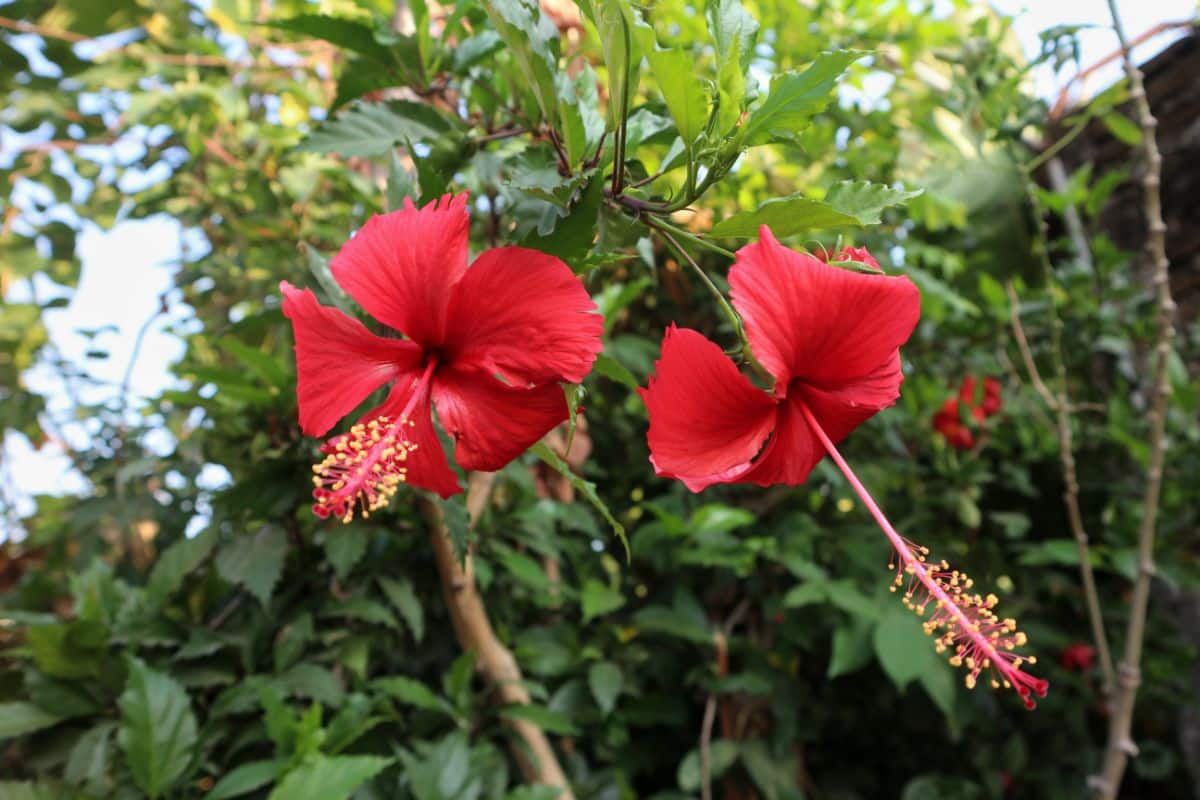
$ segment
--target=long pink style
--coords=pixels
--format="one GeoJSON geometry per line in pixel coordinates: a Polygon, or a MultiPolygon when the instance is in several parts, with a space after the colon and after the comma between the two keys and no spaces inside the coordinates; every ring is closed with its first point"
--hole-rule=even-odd
{"type": "Polygon", "coordinates": [[[1034,657],[1020,655],[1012,651],[1026,643],[1026,635],[1016,630],[1016,620],[1000,619],[992,610],[998,601],[994,595],[970,594],[974,582],[964,573],[951,569],[945,561],[934,563],[928,560],[928,549],[911,543],[897,532],[806,405],[800,404],[803,415],[814,433],[891,543],[899,559],[893,590],[905,584],[904,576],[910,576],[905,592],[906,604],[923,618],[929,601],[935,602],[935,610],[924,623],[926,634],[936,635],[935,645],[940,653],[952,649],[951,664],[967,668],[966,685],[973,688],[980,673],[991,673],[993,687],[1014,688],[1029,709],[1036,706],[1034,696],[1044,697],[1049,683],[1020,670],[1023,663],[1037,663],[1034,657]],[[925,593],[921,599],[911,600],[918,589],[925,593]]]}

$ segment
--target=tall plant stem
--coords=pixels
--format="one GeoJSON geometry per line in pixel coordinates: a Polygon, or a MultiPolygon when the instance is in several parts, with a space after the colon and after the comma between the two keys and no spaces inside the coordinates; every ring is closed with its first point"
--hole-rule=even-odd
{"type": "MultiPolygon", "coordinates": [[[[457,639],[463,650],[474,653],[477,668],[503,704],[528,704],[530,700],[520,669],[512,653],[496,636],[475,580],[472,556],[468,553],[461,562],[457,558],[442,510],[434,501],[422,497],[418,502],[427,523],[445,598],[457,639]]],[[[513,735],[511,750],[525,779],[530,783],[562,787],[558,800],[574,800],[567,779],[545,732],[535,724],[525,719],[508,719],[506,723],[513,735]]],[[[468,511],[472,526],[487,503],[493,477],[491,473],[471,473],[467,501],[468,511]]]]}
{"type": "Polygon", "coordinates": [[[1096,794],[1104,800],[1111,800],[1117,796],[1129,757],[1137,754],[1137,749],[1131,737],[1132,718],[1140,679],[1140,666],[1151,583],[1156,570],[1154,559],[1154,543],[1166,448],[1165,426],[1170,392],[1170,383],[1167,366],[1174,334],[1173,323],[1175,304],[1170,290],[1165,238],[1166,228],[1162,213],[1160,189],[1162,160],[1155,138],[1157,122],[1150,108],[1141,72],[1136,65],[1114,0],[1107,0],[1130,85],[1130,94],[1142,133],[1141,150],[1143,171],[1141,176],[1143,211],[1147,227],[1146,250],[1152,266],[1152,280],[1157,302],[1157,324],[1149,418],[1149,455],[1141,518],[1137,535],[1138,569],[1134,584],[1122,659],[1118,667],[1118,683],[1101,774],[1089,780],[1096,794]]]}

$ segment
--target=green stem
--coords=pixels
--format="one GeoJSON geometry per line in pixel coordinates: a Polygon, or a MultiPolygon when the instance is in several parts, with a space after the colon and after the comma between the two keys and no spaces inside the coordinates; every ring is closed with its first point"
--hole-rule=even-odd
{"type": "Polygon", "coordinates": [[[694,271],[718,302],[722,310],[733,326],[741,343],[748,348],[748,343],[741,320],[732,306],[721,291],[693,258],[687,252],[672,234],[680,232],[654,218],[650,218],[646,220],[648,226],[657,231],[664,239],[694,271]]]}
{"type": "Polygon", "coordinates": [[[736,258],[736,254],[732,251],[723,248],[709,240],[681,229],[661,219],[656,219],[648,223],[655,227],[668,231],[675,236],[683,239],[699,247],[732,259],[736,258]]]}

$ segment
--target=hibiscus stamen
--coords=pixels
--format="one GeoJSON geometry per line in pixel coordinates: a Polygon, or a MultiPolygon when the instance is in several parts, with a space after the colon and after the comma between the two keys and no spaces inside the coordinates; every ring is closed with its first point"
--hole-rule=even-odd
{"type": "Polygon", "coordinates": [[[313,513],[323,519],[332,515],[345,523],[351,522],[358,511],[365,520],[373,512],[387,505],[400,484],[407,481],[407,462],[409,455],[418,449],[418,444],[409,440],[408,431],[417,424],[412,416],[437,363],[431,359],[400,415],[393,420],[389,415],[381,414],[367,421],[355,424],[348,432],[329,439],[320,449],[327,457],[313,468],[313,513]]]}
{"type": "Polygon", "coordinates": [[[938,653],[951,652],[949,659],[952,666],[966,668],[965,685],[973,689],[982,673],[988,673],[992,688],[1014,688],[1029,709],[1036,707],[1034,696],[1045,697],[1048,682],[1021,671],[1023,664],[1036,664],[1036,657],[1013,652],[1027,643],[1027,636],[1018,630],[1015,619],[1001,617],[994,611],[999,599],[993,594],[984,595],[970,592],[975,583],[965,572],[952,569],[946,560],[931,560],[929,549],[909,541],[896,531],[805,404],[798,404],[807,422],[891,543],[895,553],[888,566],[896,573],[891,588],[894,592],[902,589],[905,605],[924,619],[923,626],[926,634],[935,637],[935,648],[938,653]],[[934,611],[924,618],[931,603],[934,611]]]}

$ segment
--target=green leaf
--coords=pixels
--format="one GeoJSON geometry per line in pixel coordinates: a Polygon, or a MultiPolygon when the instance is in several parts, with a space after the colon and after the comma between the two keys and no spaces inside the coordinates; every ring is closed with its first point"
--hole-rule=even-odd
{"type": "Polygon", "coordinates": [[[1142,139],[1142,132],[1139,126],[1119,112],[1112,112],[1101,117],[1103,124],[1120,141],[1130,146],[1138,146],[1142,139]]]}
{"type": "Polygon", "coordinates": [[[746,771],[762,793],[763,800],[804,800],[804,795],[796,786],[796,777],[797,767],[794,757],[780,757],[770,752],[766,741],[758,738],[740,742],[741,763],[746,771]]]}
{"type": "Polygon", "coordinates": [[[31,703],[22,701],[0,703],[0,740],[6,739],[26,734],[52,726],[60,722],[62,718],[48,713],[31,703]]]}
{"type": "Polygon", "coordinates": [[[280,759],[270,759],[248,762],[238,766],[224,775],[213,787],[210,792],[204,795],[205,800],[225,800],[243,795],[265,786],[274,781],[286,762],[280,759]]]}
{"type": "Polygon", "coordinates": [[[372,535],[372,529],[354,523],[326,531],[324,542],[326,555],[338,579],[343,581],[365,555],[372,535]]]}
{"type": "Polygon", "coordinates": [[[776,237],[785,237],[801,232],[859,225],[858,220],[850,214],[838,210],[825,202],[798,195],[769,199],[752,212],[740,212],[717,223],[711,230],[712,237],[753,238],[758,236],[760,226],[767,225],[776,237]]]}
{"type": "Polygon", "coordinates": [[[718,132],[724,134],[732,130],[740,119],[746,95],[746,71],[753,54],[754,42],[758,27],[757,21],[748,13],[739,0],[708,0],[706,16],[717,54],[718,68],[718,132]]]}
{"type": "Polygon", "coordinates": [[[168,675],[155,671],[138,659],[130,657],[128,682],[118,701],[122,716],[119,729],[118,740],[137,785],[151,797],[159,797],[175,786],[184,775],[193,757],[193,750],[197,742],[197,724],[187,692],[168,675]]]}
{"type": "Polygon", "coordinates": [[[478,63],[488,56],[503,48],[503,40],[497,32],[489,29],[481,30],[477,35],[466,38],[454,49],[453,59],[454,71],[458,73],[464,73],[472,66],[478,63]]]}
{"type": "Polygon", "coordinates": [[[284,531],[272,525],[266,525],[255,534],[240,536],[220,550],[216,559],[217,573],[226,581],[244,586],[265,607],[269,605],[273,590],[282,573],[288,550],[288,542],[284,531]]]}
{"type": "Polygon", "coordinates": [[[193,538],[184,538],[176,542],[162,552],[150,573],[145,590],[146,601],[153,607],[160,606],[182,583],[185,577],[205,560],[217,543],[219,533],[216,527],[211,526],[193,538]]]}
{"type": "Polygon", "coordinates": [[[47,675],[60,678],[81,678],[96,674],[102,653],[108,642],[108,631],[101,623],[84,620],[78,620],[71,622],[31,627],[26,632],[26,642],[38,667],[47,675]]]}
{"type": "MultiPolygon", "coordinates": [[[[735,764],[740,754],[737,742],[726,739],[718,739],[711,742],[709,779],[719,778],[735,764]]],[[[700,751],[694,748],[685,757],[678,768],[677,777],[679,787],[685,791],[694,792],[700,789],[702,777],[700,751]]]]}
{"type": "Polygon", "coordinates": [[[638,611],[633,618],[637,626],[646,630],[658,632],[686,639],[701,644],[712,643],[712,633],[706,625],[689,614],[679,609],[663,606],[649,606],[638,611]]]}
{"type": "Polygon", "coordinates": [[[456,715],[454,709],[448,701],[420,682],[403,676],[393,676],[375,680],[373,685],[379,690],[406,704],[452,716],[456,715]]]}
{"type": "Polygon", "coordinates": [[[941,668],[931,643],[922,630],[920,618],[907,608],[893,604],[880,620],[875,630],[874,643],[876,655],[881,665],[898,689],[902,690],[913,680],[928,670],[941,668]]]}
{"type": "Polygon", "coordinates": [[[424,619],[422,607],[411,582],[408,578],[396,579],[385,577],[379,577],[380,585],[388,599],[404,619],[412,634],[415,641],[419,643],[423,639],[424,629],[424,619]]]}
{"type": "Polygon", "coordinates": [[[406,199],[416,199],[416,188],[413,176],[404,166],[394,148],[390,153],[386,196],[388,211],[394,211],[402,208],[406,199]]]}
{"type": "Polygon", "coordinates": [[[270,794],[269,800],[348,800],[359,786],[380,772],[392,763],[392,759],[374,756],[317,756],[289,772],[270,794]]]}
{"type": "Polygon", "coordinates": [[[366,157],[384,154],[397,145],[406,141],[427,143],[451,132],[451,127],[444,117],[430,106],[410,101],[399,100],[386,103],[372,103],[357,101],[338,113],[334,119],[323,122],[296,148],[303,152],[334,153],[347,157],[366,157]]]}
{"type": "Polygon", "coordinates": [[[603,56],[609,79],[609,101],[608,105],[609,127],[615,130],[621,123],[622,112],[628,115],[631,97],[637,86],[637,72],[642,58],[637,54],[632,33],[633,12],[627,0],[595,0],[595,23],[599,34],[603,56]]]}
{"type": "Polygon", "coordinates": [[[516,62],[534,96],[543,119],[556,122],[559,118],[555,76],[559,70],[557,55],[559,32],[535,0],[487,0],[484,5],[493,26],[503,39],[508,53],[516,62]]]}
{"type": "Polygon", "coordinates": [[[575,736],[581,732],[561,713],[538,705],[511,705],[500,709],[499,714],[507,719],[530,721],[547,732],[567,736],[575,736]]]}
{"type": "Polygon", "coordinates": [[[918,681],[945,716],[953,718],[957,693],[956,686],[955,674],[950,667],[939,663],[938,666],[931,666],[922,671],[918,681]]]}
{"type": "Polygon", "coordinates": [[[290,377],[289,373],[281,360],[263,350],[250,346],[235,338],[227,336],[217,342],[218,346],[233,356],[242,365],[246,367],[270,386],[278,387],[287,383],[290,377]]]}
{"type": "Polygon", "coordinates": [[[664,100],[685,146],[690,150],[703,132],[709,115],[709,101],[702,81],[695,77],[695,56],[683,50],[663,50],[653,49],[646,54],[664,100]]]}
{"type": "Polygon", "coordinates": [[[339,707],[344,700],[345,692],[341,682],[329,669],[312,663],[303,662],[295,665],[273,680],[273,685],[289,694],[309,698],[333,707],[339,707]]]}
{"type": "Polygon", "coordinates": [[[754,211],[738,213],[719,222],[712,228],[711,235],[735,238],[751,238],[757,236],[761,225],[767,225],[777,237],[784,237],[807,231],[852,226],[857,227],[879,223],[883,208],[903,203],[921,193],[921,191],[910,192],[872,183],[847,181],[837,184],[829,190],[825,202],[798,195],[767,200],[754,211]]]}
{"type": "Polygon", "coordinates": [[[873,634],[876,626],[873,621],[855,616],[851,621],[836,628],[833,635],[832,652],[827,674],[831,678],[856,671],[866,665],[871,659],[873,648],[873,634]]]}
{"type": "Polygon", "coordinates": [[[640,384],[631,371],[612,356],[606,353],[602,353],[597,356],[593,366],[594,372],[621,384],[631,390],[637,390],[640,384]]]}
{"type": "Polygon", "coordinates": [[[603,197],[604,182],[597,173],[592,173],[591,179],[568,212],[555,220],[553,230],[547,234],[541,234],[536,231],[531,232],[520,244],[557,256],[578,273],[583,269],[581,264],[591,249],[596,233],[597,219],[603,197]]]}
{"type": "Polygon", "coordinates": [[[539,563],[525,554],[506,548],[497,553],[498,559],[503,566],[505,571],[519,582],[542,594],[550,593],[553,589],[552,585],[544,570],[539,563]]]}
{"type": "MultiPolygon", "coordinates": [[[[1075,540],[1063,538],[1044,541],[1023,550],[1018,560],[1022,565],[1037,566],[1055,565],[1064,566],[1079,566],[1079,549],[1075,540]]],[[[1093,566],[1097,566],[1099,562],[1098,554],[1092,549],[1089,554],[1093,566]]]]}
{"type": "Polygon", "coordinates": [[[588,686],[599,707],[606,715],[612,712],[615,706],[623,684],[622,672],[618,666],[610,662],[597,662],[590,667],[588,673],[588,686]]]}
{"type": "Polygon", "coordinates": [[[980,800],[985,795],[976,784],[966,779],[941,775],[923,775],[914,778],[905,785],[901,795],[901,800],[980,800]]]}
{"type": "Polygon", "coordinates": [[[923,190],[908,191],[866,181],[842,181],[832,186],[826,195],[826,202],[840,212],[854,217],[860,225],[880,224],[883,209],[902,204],[922,194],[923,190]]]}
{"type": "Polygon", "coordinates": [[[570,483],[606,520],[624,547],[627,561],[631,557],[628,541],[626,537],[624,526],[618,522],[608,507],[598,495],[595,484],[585,480],[574,472],[568,463],[551,450],[544,442],[538,442],[530,448],[531,452],[566,478],[570,483]]]}
{"type": "Polygon", "coordinates": [[[66,781],[72,785],[84,787],[93,793],[97,793],[103,790],[105,780],[109,772],[112,746],[112,735],[116,728],[116,723],[109,721],[101,721],[85,732],[77,739],[68,756],[63,775],[66,781]]]}
{"type": "Polygon", "coordinates": [[[318,38],[336,45],[343,50],[348,50],[367,57],[380,64],[395,63],[395,56],[392,50],[378,41],[373,28],[360,22],[347,18],[321,14],[303,14],[285,19],[266,22],[264,25],[278,29],[302,34],[306,36],[318,38]]]}
{"type": "Polygon", "coordinates": [[[583,619],[584,623],[615,610],[624,605],[625,599],[622,593],[594,579],[588,579],[583,586],[581,593],[581,600],[583,619]]]}
{"type": "MultiPolygon", "coordinates": [[[[739,138],[747,146],[754,146],[776,141],[790,141],[809,124],[812,117],[821,111],[834,99],[837,80],[850,64],[864,56],[863,52],[843,50],[820,54],[804,71],[790,71],[776,76],[772,81],[770,91],[764,102],[753,111],[739,130],[739,138]]],[[[691,79],[691,70],[685,70],[684,75],[691,79]]]]}
{"type": "Polygon", "coordinates": [[[440,501],[446,528],[454,548],[456,557],[460,563],[464,560],[470,546],[473,529],[463,496],[459,496],[440,501]]]}
{"type": "Polygon", "coordinates": [[[328,260],[307,244],[301,243],[300,247],[304,254],[309,271],[317,280],[328,299],[341,311],[351,316],[356,316],[356,306],[350,297],[341,287],[332,275],[328,260]]]}
{"type": "Polygon", "coordinates": [[[64,800],[64,795],[58,786],[41,784],[30,782],[0,781],[0,800],[64,800]]]}

